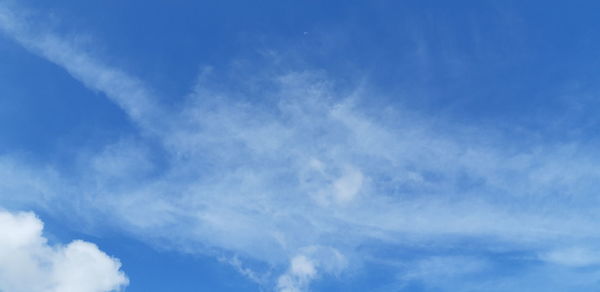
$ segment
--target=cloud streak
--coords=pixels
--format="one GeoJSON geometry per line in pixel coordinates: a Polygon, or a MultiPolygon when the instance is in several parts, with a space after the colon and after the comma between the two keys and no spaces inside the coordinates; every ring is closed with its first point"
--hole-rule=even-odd
{"type": "Polygon", "coordinates": [[[141,81],[117,69],[99,61],[90,54],[88,50],[81,48],[75,38],[64,38],[50,31],[45,30],[40,27],[40,23],[36,23],[31,15],[27,16],[18,13],[16,9],[12,9],[11,3],[3,0],[0,4],[0,29],[29,51],[65,69],[69,74],[92,90],[101,92],[122,108],[133,121],[144,125],[150,123],[150,119],[155,118],[160,115],[160,108],[156,105],[151,92],[143,86],[141,81]]]}

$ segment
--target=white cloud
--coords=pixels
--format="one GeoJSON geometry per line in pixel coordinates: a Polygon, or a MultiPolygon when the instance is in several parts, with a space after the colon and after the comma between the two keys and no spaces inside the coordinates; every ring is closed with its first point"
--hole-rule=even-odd
{"type": "MultiPolygon", "coordinates": [[[[594,197],[600,170],[597,152],[582,145],[518,145],[509,138],[496,136],[487,129],[469,128],[436,121],[396,107],[367,110],[360,104],[372,98],[367,90],[357,90],[349,95],[336,90],[324,75],[313,72],[294,72],[285,74],[253,73],[259,81],[237,91],[215,90],[200,82],[177,112],[163,112],[143,83],[118,69],[108,66],[66,38],[48,31],[34,31],[8,9],[0,5],[0,25],[5,32],[29,50],[57,64],[90,88],[103,92],[123,109],[145,131],[153,133],[162,148],[159,157],[167,161],[162,171],[149,178],[138,175],[154,168],[151,150],[143,148],[144,136],[134,143],[118,141],[98,153],[85,154],[80,167],[81,181],[68,181],[51,171],[35,171],[22,165],[14,172],[0,160],[0,173],[20,173],[0,180],[0,190],[17,190],[24,194],[29,178],[37,178],[44,193],[53,194],[54,200],[28,200],[40,204],[64,205],[57,194],[68,192],[81,210],[132,234],[167,241],[169,245],[191,252],[213,252],[215,247],[278,267],[289,266],[276,285],[283,291],[303,290],[322,274],[337,274],[346,267],[345,259],[360,260],[365,246],[374,241],[397,246],[405,244],[433,249],[452,243],[449,239],[470,238],[494,242],[506,249],[546,250],[552,240],[598,242],[596,203],[588,203],[594,197]],[[307,246],[321,246],[321,252],[307,251],[307,246]]],[[[570,263],[574,266],[586,264],[587,253],[557,251],[544,256],[548,261],[570,263]]],[[[448,257],[421,262],[420,267],[442,273],[448,257]]],[[[230,263],[251,278],[262,278],[236,261],[230,263]]],[[[75,243],[63,249],[73,256],[86,249],[75,243]]]]}
{"type": "Polygon", "coordinates": [[[600,252],[596,250],[591,249],[582,247],[569,247],[565,248],[561,248],[549,251],[549,252],[544,253],[539,257],[543,260],[553,263],[570,267],[582,267],[596,265],[600,265],[600,252]]]}
{"type": "Polygon", "coordinates": [[[307,287],[311,280],[316,277],[317,273],[314,263],[310,259],[303,255],[299,255],[292,258],[288,272],[284,274],[279,277],[277,287],[279,292],[297,292],[304,291],[307,287]]]}
{"type": "Polygon", "coordinates": [[[29,51],[41,56],[63,68],[76,79],[92,90],[101,92],[124,110],[132,120],[144,126],[146,130],[150,129],[148,125],[160,115],[160,110],[148,89],[144,87],[141,81],[120,70],[98,61],[91,54],[89,49],[80,48],[76,38],[64,38],[42,28],[38,22],[32,21],[40,15],[28,15],[16,13],[10,2],[0,0],[0,32],[4,32],[29,51]]]}
{"type": "Polygon", "coordinates": [[[351,202],[358,194],[363,184],[364,177],[362,173],[358,170],[354,168],[348,167],[344,170],[344,174],[333,183],[334,192],[336,200],[341,203],[351,202]]]}
{"type": "Polygon", "coordinates": [[[301,249],[300,253],[291,258],[287,271],[278,278],[277,283],[277,289],[281,292],[299,292],[308,290],[311,282],[316,279],[322,274],[337,275],[346,268],[347,262],[345,258],[337,250],[330,248],[314,246],[310,246],[301,249]]]}
{"type": "Polygon", "coordinates": [[[464,276],[481,272],[487,268],[489,264],[484,260],[475,257],[453,256],[437,256],[423,259],[411,264],[401,276],[403,281],[416,280],[421,280],[432,285],[443,285],[448,279],[457,278],[464,276]]]}
{"type": "Polygon", "coordinates": [[[11,213],[4,211],[0,211],[0,290],[6,292],[101,292],[116,291],[127,285],[128,280],[124,273],[119,270],[121,265],[118,260],[107,255],[101,251],[93,244],[82,241],[74,241],[67,245],[49,245],[46,239],[42,235],[43,224],[33,213],[11,213]]]}
{"type": "Polygon", "coordinates": [[[3,206],[11,206],[34,205],[43,208],[55,198],[54,191],[62,185],[60,181],[60,174],[50,167],[41,166],[24,162],[18,155],[0,155],[0,193],[5,194],[21,194],[17,196],[9,195],[0,196],[0,203],[3,206]]]}

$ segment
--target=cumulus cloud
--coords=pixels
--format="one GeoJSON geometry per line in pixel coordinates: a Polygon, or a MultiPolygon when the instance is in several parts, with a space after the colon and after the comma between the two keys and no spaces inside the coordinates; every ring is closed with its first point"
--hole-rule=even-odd
{"type": "Polygon", "coordinates": [[[12,213],[0,210],[0,290],[7,292],[106,292],[119,290],[127,284],[128,280],[124,273],[120,271],[120,264],[118,260],[107,255],[99,250],[97,246],[91,243],[82,241],[74,241],[67,245],[49,245],[47,239],[42,236],[43,224],[33,213],[12,213]]]}

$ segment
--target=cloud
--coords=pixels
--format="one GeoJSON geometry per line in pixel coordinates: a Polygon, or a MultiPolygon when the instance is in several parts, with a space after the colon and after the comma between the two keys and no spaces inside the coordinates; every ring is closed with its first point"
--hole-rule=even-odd
{"type": "Polygon", "coordinates": [[[33,213],[11,213],[4,211],[0,211],[0,290],[7,292],[105,292],[119,290],[128,284],[128,280],[124,273],[120,271],[120,262],[99,250],[97,246],[91,243],[78,240],[66,245],[49,245],[46,238],[42,236],[43,224],[33,213]]]}
{"type": "Polygon", "coordinates": [[[11,37],[18,43],[28,50],[65,69],[69,74],[89,88],[103,93],[122,108],[133,121],[143,125],[150,123],[152,118],[157,118],[160,114],[160,110],[152,97],[152,93],[137,79],[120,70],[99,61],[92,56],[89,49],[81,49],[76,37],[65,38],[43,28],[40,23],[32,20],[41,16],[32,14],[18,13],[10,1],[0,1],[0,30],[11,37]]]}
{"type": "Polygon", "coordinates": [[[288,272],[285,274],[280,276],[278,280],[278,290],[281,292],[295,292],[304,291],[306,287],[314,277],[316,277],[317,273],[316,269],[312,261],[303,255],[300,255],[292,258],[288,272]]]}
{"type": "Polygon", "coordinates": [[[582,267],[598,265],[600,264],[600,253],[596,250],[580,247],[571,247],[567,248],[561,248],[557,249],[544,253],[540,257],[541,259],[549,262],[570,267],[582,267]]]}
{"type": "Polygon", "coordinates": [[[291,258],[289,266],[285,273],[278,277],[277,284],[277,290],[281,292],[295,292],[306,291],[312,281],[319,277],[320,274],[338,274],[346,267],[347,263],[346,259],[335,249],[311,246],[302,249],[301,253],[291,258]]]}
{"type": "Polygon", "coordinates": [[[399,277],[401,287],[415,281],[423,283],[428,287],[440,289],[446,287],[447,291],[451,282],[461,282],[466,283],[472,281],[478,275],[482,275],[485,271],[490,269],[490,263],[486,260],[478,257],[466,256],[432,256],[417,260],[413,262],[401,263],[402,268],[399,277]]]}
{"type": "MultiPolygon", "coordinates": [[[[423,254],[440,254],[450,248],[461,249],[471,257],[426,257],[406,277],[419,278],[430,273],[445,278],[445,266],[462,265],[469,271],[480,266],[476,255],[516,249],[536,255],[552,249],[558,250],[543,256],[546,261],[585,266],[588,252],[560,249],[577,244],[599,244],[596,186],[600,173],[597,151],[584,143],[538,143],[513,139],[488,129],[442,121],[405,109],[401,105],[379,106],[368,102],[377,96],[365,87],[339,90],[332,78],[316,71],[249,72],[230,89],[210,85],[205,74],[176,111],[163,110],[145,83],[109,65],[72,40],[51,31],[40,29],[0,4],[0,28],[27,49],[60,66],[91,89],[100,91],[124,110],[146,135],[114,141],[96,154],[83,151],[77,177],[71,178],[52,170],[52,164],[40,171],[16,159],[0,160],[0,173],[18,173],[0,181],[1,190],[16,190],[30,198],[28,204],[48,205],[48,209],[72,207],[71,220],[108,224],[131,234],[189,252],[236,254],[231,264],[252,279],[263,277],[239,262],[248,259],[267,263],[282,274],[270,284],[281,291],[303,291],[323,275],[339,275],[354,261],[387,257],[368,248],[379,245],[417,249],[423,254]],[[40,196],[25,187],[32,176],[48,196],[40,196]],[[463,242],[474,239],[486,244],[461,246],[463,242]]],[[[62,249],[73,258],[92,247],[77,242],[62,249]]],[[[6,194],[0,196],[3,201],[10,201],[6,194]]]]}

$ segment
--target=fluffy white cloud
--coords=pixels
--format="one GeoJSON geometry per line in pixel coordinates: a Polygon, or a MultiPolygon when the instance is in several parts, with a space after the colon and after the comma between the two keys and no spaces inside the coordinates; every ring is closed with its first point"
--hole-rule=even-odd
{"type": "Polygon", "coordinates": [[[0,291],[7,292],[101,292],[116,291],[127,285],[128,280],[124,273],[120,271],[120,262],[102,252],[94,244],[82,241],[74,241],[67,245],[49,245],[46,239],[42,234],[43,224],[33,213],[12,213],[0,210],[0,291]]]}

